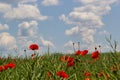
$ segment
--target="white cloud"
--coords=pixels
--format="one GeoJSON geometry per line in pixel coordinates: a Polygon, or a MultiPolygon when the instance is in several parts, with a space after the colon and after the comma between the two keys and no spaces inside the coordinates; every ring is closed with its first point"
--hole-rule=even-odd
{"type": "Polygon", "coordinates": [[[37,28],[38,23],[35,21],[31,21],[29,22],[24,22],[18,25],[19,29],[18,30],[18,35],[21,36],[28,36],[26,37],[31,36],[35,36],[37,34],[37,30],[38,26],[37,28]]]}
{"type": "Polygon", "coordinates": [[[93,43],[95,44],[87,45],[87,47],[90,53],[94,51],[95,51],[95,47],[96,47],[98,51],[103,52],[107,52],[111,51],[110,45],[109,47],[107,44],[101,43],[93,43]],[[101,47],[99,49],[99,44],[101,47]]]}
{"type": "Polygon", "coordinates": [[[54,48],[56,47],[54,45],[51,41],[47,40],[46,40],[42,37],[40,37],[40,42],[41,42],[43,46],[48,46],[48,45],[54,48]]]}
{"type": "MultiPolygon", "coordinates": [[[[63,48],[66,48],[64,49],[68,48],[70,51],[70,48],[73,52],[73,42],[74,44],[74,48],[77,49],[78,49],[78,43],[76,43],[70,40],[71,41],[66,42],[63,46],[63,48]]],[[[80,45],[81,47],[81,44],[80,45]]]]}
{"type": "Polygon", "coordinates": [[[96,31],[95,29],[87,28],[88,27],[83,27],[81,28],[77,26],[78,27],[74,27],[70,29],[66,30],[65,34],[66,32],[66,35],[73,36],[82,36],[82,41],[88,43],[89,44],[94,42],[94,35],[96,31]]]}
{"type": "Polygon", "coordinates": [[[18,1],[21,3],[25,3],[32,2],[37,2],[37,0],[15,0],[18,1]]]}
{"type": "Polygon", "coordinates": [[[26,3],[33,2],[37,2],[37,0],[3,0],[1,1],[0,2],[11,4],[9,3],[26,3]]]}
{"type": "Polygon", "coordinates": [[[57,5],[59,4],[59,1],[57,0],[43,0],[42,3],[44,6],[48,6],[57,5]]]}
{"type": "Polygon", "coordinates": [[[2,24],[4,25],[0,24],[0,31],[3,30],[8,30],[9,28],[7,24],[2,24]]]}
{"type": "Polygon", "coordinates": [[[73,43],[75,43],[73,41],[69,41],[63,45],[65,46],[63,47],[73,47],[73,43]]]}
{"type": "Polygon", "coordinates": [[[103,4],[101,5],[108,4],[108,5],[116,2],[119,0],[108,0],[110,1],[106,0],[101,0],[103,1],[97,0],[77,0],[86,5],[89,4],[93,4],[97,5],[101,4],[99,5],[103,4]]]}
{"type": "Polygon", "coordinates": [[[4,32],[5,33],[1,33],[0,36],[0,48],[4,50],[8,50],[11,49],[16,48],[16,39],[8,33],[4,32]]]}
{"type": "Polygon", "coordinates": [[[8,10],[8,11],[4,13],[4,18],[9,19],[30,19],[41,20],[45,20],[49,17],[41,15],[40,11],[37,6],[26,4],[18,4],[18,7],[16,8],[11,8],[11,10],[8,10]]]}
{"type": "Polygon", "coordinates": [[[77,26],[78,27],[74,27],[70,29],[65,31],[65,34],[68,35],[77,35],[79,31],[79,27],[77,26]]]}
{"type": "Polygon", "coordinates": [[[1,3],[0,1],[0,12],[3,13],[7,12],[7,11],[11,10],[11,5],[5,3],[1,3]]]}
{"type": "Polygon", "coordinates": [[[82,40],[87,43],[94,43],[94,34],[95,34],[97,29],[102,28],[102,27],[104,24],[102,21],[103,14],[104,15],[108,14],[111,9],[110,5],[116,2],[118,0],[108,0],[110,1],[106,0],[103,1],[99,0],[77,0],[82,3],[82,6],[78,7],[76,7],[67,15],[63,14],[59,17],[61,21],[62,20],[66,23],[74,26],[76,26],[68,30],[65,31],[66,35],[73,35],[82,36],[82,40]]]}
{"type": "Polygon", "coordinates": [[[110,33],[108,31],[104,30],[102,31],[100,31],[99,34],[102,35],[110,35],[110,33]]]}

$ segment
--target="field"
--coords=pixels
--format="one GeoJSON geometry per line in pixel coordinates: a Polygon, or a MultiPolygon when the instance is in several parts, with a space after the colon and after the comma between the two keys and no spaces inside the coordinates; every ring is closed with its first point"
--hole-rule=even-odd
{"type": "MultiPolygon", "coordinates": [[[[28,58],[27,54],[25,58],[13,57],[15,58],[13,58],[9,56],[8,58],[0,58],[0,80],[120,80],[120,52],[117,51],[117,41],[111,42],[111,38],[106,40],[110,43],[109,44],[113,50],[113,51],[105,53],[103,53],[95,47],[95,51],[91,53],[87,50],[84,50],[82,51],[79,49],[72,54],[54,53],[50,53],[49,50],[49,46],[48,49],[48,53],[44,54],[46,55],[39,56],[37,55],[36,50],[40,49],[38,48],[40,47],[36,44],[33,44],[28,47],[35,52],[30,56],[28,58]]],[[[25,50],[24,50],[25,52],[27,51],[25,50]]],[[[79,42],[78,45],[79,47],[79,42]]],[[[74,48],[74,43],[73,46],[74,48]]],[[[99,48],[101,47],[100,45],[99,48]]]]}
{"type": "Polygon", "coordinates": [[[93,59],[91,58],[91,54],[88,54],[84,56],[79,55],[77,56],[74,54],[62,55],[64,54],[57,53],[50,55],[37,56],[32,59],[31,57],[27,58],[14,58],[14,59],[10,57],[6,58],[1,58],[0,60],[0,64],[1,66],[9,63],[14,64],[16,65],[14,65],[9,68],[5,70],[1,70],[0,73],[0,80],[120,80],[120,54],[118,53],[114,53],[110,52],[112,53],[101,53],[99,59],[93,59]],[[64,60],[66,60],[65,57],[66,56],[73,58],[74,58],[74,64],[68,66],[68,63],[64,60]],[[60,71],[64,72],[62,74],[64,75],[60,75],[60,71]]]}

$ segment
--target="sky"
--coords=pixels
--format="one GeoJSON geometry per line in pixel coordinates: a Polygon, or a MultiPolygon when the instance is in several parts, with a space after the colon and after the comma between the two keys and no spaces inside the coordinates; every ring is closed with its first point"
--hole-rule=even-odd
{"type": "Polygon", "coordinates": [[[17,56],[24,56],[24,49],[28,50],[27,51],[27,55],[31,55],[34,51],[29,50],[29,45],[35,43],[39,45],[39,54],[45,54],[46,51],[47,53],[48,45],[50,46],[50,52],[61,52],[65,54],[68,53],[73,53],[73,43],[75,43],[75,48],[77,51],[78,47],[78,42],[80,42],[80,48],[81,50],[88,49],[90,54],[93,50],[94,52],[94,47],[99,47],[97,46],[101,45],[101,51],[103,52],[110,51],[111,49],[108,43],[105,39],[105,37],[109,37],[109,35],[112,35],[112,39],[118,41],[118,45],[117,50],[120,50],[119,44],[120,38],[119,36],[120,32],[120,21],[120,0],[0,0],[0,56],[10,56],[8,55],[17,56]]]}

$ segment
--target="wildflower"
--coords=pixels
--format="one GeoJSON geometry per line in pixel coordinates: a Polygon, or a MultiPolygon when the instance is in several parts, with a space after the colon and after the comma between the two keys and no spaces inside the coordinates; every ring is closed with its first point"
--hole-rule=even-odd
{"type": "Polygon", "coordinates": [[[85,78],[85,80],[92,80],[89,78],[85,78]]]}
{"type": "Polygon", "coordinates": [[[30,50],[38,50],[39,48],[40,47],[36,44],[32,44],[29,46],[30,50]]]}
{"type": "Polygon", "coordinates": [[[49,70],[47,73],[48,78],[49,77],[51,76],[51,72],[49,70]]]}
{"type": "Polygon", "coordinates": [[[75,62],[73,61],[69,62],[68,63],[68,67],[71,67],[75,65],[75,62]]]}
{"type": "Polygon", "coordinates": [[[66,78],[67,79],[68,78],[68,74],[64,71],[59,71],[55,74],[58,76],[62,78],[66,78]]]}
{"type": "Polygon", "coordinates": [[[7,70],[8,68],[12,68],[10,69],[15,68],[16,64],[12,63],[7,63],[9,64],[4,65],[4,69],[7,70]]]}
{"type": "Polygon", "coordinates": [[[74,58],[73,57],[69,57],[67,61],[70,62],[74,61],[74,58]]]}
{"type": "Polygon", "coordinates": [[[100,57],[100,55],[99,51],[95,51],[93,52],[91,57],[94,59],[96,59],[100,57]]]}
{"type": "Polygon", "coordinates": [[[102,77],[103,76],[103,72],[99,72],[97,75],[99,76],[97,77],[102,77]]]}
{"type": "Polygon", "coordinates": [[[80,53],[81,55],[81,51],[79,50],[75,52],[75,54],[77,57],[80,53]]]}
{"type": "Polygon", "coordinates": [[[88,52],[88,50],[85,50],[81,52],[82,57],[83,56],[87,54],[88,52]]]}
{"type": "Polygon", "coordinates": [[[89,72],[85,72],[84,75],[85,76],[87,77],[93,75],[89,72]]]}
{"type": "Polygon", "coordinates": [[[72,57],[67,56],[63,56],[59,59],[62,60],[60,61],[67,62],[67,66],[69,67],[74,66],[75,62],[74,63],[74,58],[72,57]]]}
{"type": "Polygon", "coordinates": [[[4,69],[3,66],[0,66],[0,71],[1,73],[4,69]]]}
{"type": "Polygon", "coordinates": [[[61,59],[60,60],[63,62],[67,62],[69,57],[70,56],[63,56],[59,58],[61,59]]]}

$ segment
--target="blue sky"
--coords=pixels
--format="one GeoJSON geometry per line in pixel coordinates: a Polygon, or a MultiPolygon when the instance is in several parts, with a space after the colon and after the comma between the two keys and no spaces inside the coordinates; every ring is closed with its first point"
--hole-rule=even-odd
{"type": "MultiPolygon", "coordinates": [[[[9,0],[4,0],[6,1],[0,0],[0,44],[1,56],[14,55],[22,56],[23,55],[24,55],[23,49],[27,49],[28,55],[32,54],[32,53],[28,48],[30,44],[35,43],[39,44],[40,47],[39,54],[45,54],[43,53],[47,51],[47,47],[49,43],[51,52],[55,52],[55,51],[59,52],[68,53],[73,53],[72,42],[73,44],[74,41],[76,50],[78,49],[77,46],[77,42],[80,42],[81,47],[80,45],[81,50],[86,49],[87,49],[91,52],[92,51],[94,51],[94,47],[100,45],[102,46],[102,50],[103,52],[108,51],[110,51],[110,48],[105,40],[105,36],[109,36],[111,34],[113,38],[119,42],[120,38],[118,34],[120,34],[119,28],[120,24],[120,9],[119,11],[120,5],[120,1],[118,0],[9,0]]],[[[120,50],[120,48],[118,45],[118,50],[120,50]]]]}

